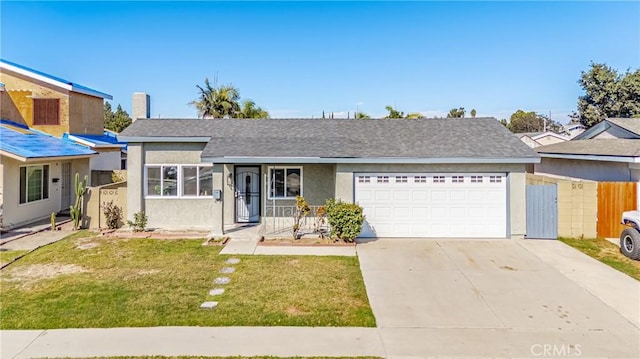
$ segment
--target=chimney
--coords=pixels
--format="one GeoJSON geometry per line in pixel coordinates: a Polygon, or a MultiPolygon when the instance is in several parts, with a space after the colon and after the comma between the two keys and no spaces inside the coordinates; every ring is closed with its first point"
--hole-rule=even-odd
{"type": "Polygon", "coordinates": [[[149,95],[143,92],[134,92],[132,96],[132,121],[136,121],[138,119],[145,119],[150,118],[150,99],[149,95]]]}

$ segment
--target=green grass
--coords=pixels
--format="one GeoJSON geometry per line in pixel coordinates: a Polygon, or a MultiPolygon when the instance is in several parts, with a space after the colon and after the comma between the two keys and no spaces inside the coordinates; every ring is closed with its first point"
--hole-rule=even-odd
{"type": "Polygon", "coordinates": [[[120,356],[116,357],[99,357],[83,358],[86,359],[221,359],[225,358],[234,359],[279,359],[277,358],[286,359],[296,359],[300,358],[309,359],[347,359],[351,358],[364,359],[380,359],[380,357],[365,356],[351,357],[285,357],[263,356],[255,356],[251,357],[239,356],[226,357],[214,356],[176,356],[172,357],[160,356],[120,356]]]}
{"type": "Polygon", "coordinates": [[[379,359],[380,357],[365,356],[351,357],[285,357],[263,356],[255,356],[251,357],[239,356],[226,357],[214,356],[176,356],[172,357],[160,356],[120,356],[116,357],[99,357],[83,358],[86,359],[221,359],[225,358],[234,359],[279,359],[277,358],[286,359],[296,359],[300,358],[309,359],[347,359],[351,358],[364,359],[379,359]]]}
{"type": "Polygon", "coordinates": [[[202,240],[121,239],[94,236],[86,231],[40,249],[14,263],[0,272],[0,285],[2,289],[0,300],[0,329],[84,328],[88,327],[207,326],[375,326],[375,320],[371,311],[356,257],[269,256],[242,256],[223,295],[213,298],[208,296],[208,292],[228,256],[217,255],[222,247],[201,245],[202,240]],[[201,310],[198,305],[207,300],[219,300],[219,307],[214,310],[201,310]],[[80,245],[94,248],[78,249],[80,245]]]}
{"type": "Polygon", "coordinates": [[[564,243],[575,248],[588,255],[614,268],[619,271],[624,273],[635,279],[640,281],[640,261],[636,261],[628,258],[621,253],[619,247],[612,243],[602,238],[590,239],[564,238],[558,238],[564,243]]]}
{"type": "Polygon", "coordinates": [[[15,258],[25,254],[28,253],[28,250],[11,250],[9,251],[0,251],[0,263],[5,263],[13,261],[15,258]]]}

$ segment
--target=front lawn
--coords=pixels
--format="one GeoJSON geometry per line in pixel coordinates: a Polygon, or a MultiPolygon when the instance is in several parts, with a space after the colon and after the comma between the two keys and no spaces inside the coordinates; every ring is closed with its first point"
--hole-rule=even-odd
{"type": "Polygon", "coordinates": [[[241,256],[224,294],[214,297],[208,297],[208,290],[215,287],[213,283],[228,256],[217,255],[222,247],[216,246],[202,246],[202,240],[127,239],[100,237],[84,232],[35,251],[1,271],[0,329],[27,329],[105,327],[185,326],[375,326],[375,320],[369,306],[357,257],[271,256],[241,256]],[[208,300],[220,301],[218,308],[213,310],[199,309],[200,304],[208,300]]]}
{"type": "Polygon", "coordinates": [[[575,248],[588,255],[630,276],[635,279],[640,281],[640,261],[630,259],[622,254],[618,246],[602,238],[590,239],[568,238],[558,238],[564,243],[575,248]]]}
{"type": "Polygon", "coordinates": [[[10,250],[8,251],[0,251],[0,263],[5,263],[13,261],[16,258],[29,252],[26,250],[10,250]]]}

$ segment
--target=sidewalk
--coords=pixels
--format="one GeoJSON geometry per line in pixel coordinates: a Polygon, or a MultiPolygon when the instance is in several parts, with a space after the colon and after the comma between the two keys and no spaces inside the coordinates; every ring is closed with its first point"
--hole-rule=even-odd
{"type": "Polygon", "coordinates": [[[385,356],[383,344],[376,328],[322,328],[300,327],[156,327],[150,328],[78,329],[14,331],[0,331],[2,348],[0,352],[2,358],[63,357],[130,356],[152,355],[173,356],[184,355],[205,356],[250,356],[265,355],[286,357],[293,356],[385,356]]]}

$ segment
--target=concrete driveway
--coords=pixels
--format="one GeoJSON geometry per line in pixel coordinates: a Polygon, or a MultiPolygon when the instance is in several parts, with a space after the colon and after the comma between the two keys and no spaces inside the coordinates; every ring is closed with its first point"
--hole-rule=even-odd
{"type": "Polygon", "coordinates": [[[388,355],[405,357],[462,356],[509,357],[600,357],[640,358],[640,332],[639,327],[640,283],[556,241],[380,239],[376,241],[359,244],[357,248],[368,296],[388,355]]]}

